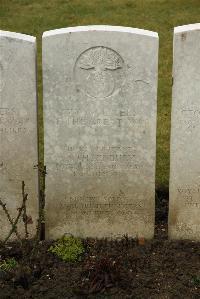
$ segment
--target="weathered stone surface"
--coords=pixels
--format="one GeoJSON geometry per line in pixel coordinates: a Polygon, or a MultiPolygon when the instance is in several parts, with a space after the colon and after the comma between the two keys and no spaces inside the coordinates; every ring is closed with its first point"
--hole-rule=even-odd
{"type": "Polygon", "coordinates": [[[104,237],[115,237],[125,235],[152,238],[154,233],[154,201],[155,179],[156,125],[157,62],[158,58],[158,38],[157,33],[137,29],[107,26],[88,26],[82,27],[69,28],[45,32],[43,36],[44,111],[45,145],[45,163],[47,167],[46,198],[46,232],[48,238],[57,238],[68,232],[77,236],[104,237]]]}
{"type": "MultiPolygon", "coordinates": [[[[30,217],[29,219],[28,230],[32,236],[35,232],[38,215],[38,176],[37,172],[34,168],[38,160],[37,141],[36,84],[36,40],[34,37],[21,34],[4,31],[0,31],[0,198],[6,205],[12,219],[15,220],[22,202],[21,187],[23,179],[26,185],[25,187],[28,194],[27,209],[27,215],[32,217],[32,222],[30,217]]],[[[0,238],[4,240],[11,228],[10,224],[1,207],[0,208],[0,238]]],[[[23,238],[24,232],[23,222],[21,221],[18,228],[23,238]]]]}
{"type": "Polygon", "coordinates": [[[174,31],[174,54],[173,77],[173,96],[172,107],[171,140],[170,192],[169,227],[169,237],[175,239],[200,239],[200,148],[200,23],[186,26],[176,27],[174,31]]]}

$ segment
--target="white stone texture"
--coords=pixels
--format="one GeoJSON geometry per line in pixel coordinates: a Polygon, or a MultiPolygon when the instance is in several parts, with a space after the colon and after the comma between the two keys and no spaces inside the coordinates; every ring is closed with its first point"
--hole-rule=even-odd
{"type": "MultiPolygon", "coordinates": [[[[35,234],[38,215],[38,175],[37,171],[33,166],[38,164],[37,119],[36,72],[36,38],[22,34],[5,31],[0,31],[0,198],[6,205],[12,219],[15,220],[22,202],[22,181],[25,181],[25,189],[28,194],[27,209],[27,214],[29,217],[28,231],[30,232],[30,237],[35,234]]],[[[0,208],[0,239],[4,239],[9,233],[11,226],[1,206],[0,208]]],[[[21,237],[24,237],[24,227],[22,219],[17,227],[21,237]]],[[[17,237],[13,233],[12,238],[17,237]]]]}
{"type": "Polygon", "coordinates": [[[57,238],[67,233],[83,237],[120,237],[125,234],[135,237],[153,238],[154,232],[154,209],[156,132],[157,81],[158,37],[157,33],[143,30],[123,27],[105,26],[86,26],[82,27],[68,28],[45,32],[43,36],[44,129],[45,147],[45,163],[47,167],[46,196],[46,233],[48,238],[57,238]]]}
{"type": "Polygon", "coordinates": [[[174,31],[174,47],[173,78],[172,120],[171,123],[171,149],[170,182],[169,222],[169,237],[173,239],[185,239],[200,240],[200,24],[193,24],[191,25],[176,27],[174,31]]]}

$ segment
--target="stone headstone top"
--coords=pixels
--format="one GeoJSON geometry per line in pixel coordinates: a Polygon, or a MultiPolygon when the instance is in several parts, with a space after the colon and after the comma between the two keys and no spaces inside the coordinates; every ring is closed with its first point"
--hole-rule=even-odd
{"type": "Polygon", "coordinates": [[[61,34],[71,33],[80,32],[97,31],[104,32],[102,31],[111,32],[119,32],[130,33],[147,36],[154,37],[158,38],[158,33],[151,31],[142,29],[127,27],[116,26],[104,25],[89,25],[87,26],[81,26],[64,28],[52,30],[47,31],[43,33],[43,38],[50,36],[53,36],[61,34]]]}
{"type": "Polygon", "coordinates": [[[29,35],[13,32],[0,30],[0,37],[5,37],[13,39],[17,39],[25,41],[32,43],[34,43],[35,45],[36,41],[36,37],[31,36],[29,35]]]}
{"type": "Polygon", "coordinates": [[[174,34],[182,33],[183,32],[187,32],[195,30],[200,30],[200,23],[195,23],[197,24],[192,24],[180,26],[174,28],[174,34]]]}

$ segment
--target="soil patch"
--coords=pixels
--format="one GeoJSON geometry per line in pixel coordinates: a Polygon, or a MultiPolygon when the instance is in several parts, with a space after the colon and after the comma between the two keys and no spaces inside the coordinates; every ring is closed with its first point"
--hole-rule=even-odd
{"type": "Polygon", "coordinates": [[[12,243],[0,248],[0,258],[5,259],[14,257],[18,262],[18,266],[13,270],[6,272],[0,270],[0,299],[15,298],[23,299],[28,298],[48,299],[87,298],[137,298],[145,299],[158,298],[162,299],[167,298],[200,298],[200,242],[184,241],[169,241],[167,238],[167,223],[168,195],[161,191],[157,193],[156,204],[156,227],[154,240],[150,241],[138,240],[132,239],[125,236],[122,240],[115,240],[111,241],[105,240],[87,239],[83,241],[86,251],[80,262],[67,263],[60,260],[47,250],[53,242],[42,241],[38,244],[33,253],[32,250],[34,242],[30,240],[25,242],[21,248],[18,243],[12,243]]]}

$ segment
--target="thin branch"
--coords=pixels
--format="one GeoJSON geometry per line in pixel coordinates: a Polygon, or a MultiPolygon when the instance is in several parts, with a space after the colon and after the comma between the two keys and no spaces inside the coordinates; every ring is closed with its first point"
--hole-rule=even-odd
{"type": "Polygon", "coordinates": [[[44,229],[45,217],[44,211],[45,205],[45,190],[46,174],[47,174],[46,170],[46,166],[44,166],[41,164],[39,164],[40,180],[41,184],[40,185],[40,192],[39,207],[39,211],[38,228],[38,238],[41,240],[45,239],[45,227],[44,229]]]}
{"type": "MultiPolygon", "coordinates": [[[[6,204],[2,202],[1,198],[0,200],[0,207],[1,205],[3,209],[12,227],[13,227],[14,223],[11,217],[10,216],[10,215],[6,207],[6,204]]],[[[21,239],[18,233],[16,227],[14,231],[18,239],[21,240],[21,239]]],[[[5,242],[6,241],[2,242],[5,243],[5,242]]]]}
{"type": "MultiPolygon", "coordinates": [[[[25,238],[27,239],[29,235],[28,230],[28,225],[27,221],[28,219],[26,211],[26,205],[24,202],[23,215],[23,219],[25,231],[25,238]]],[[[23,198],[28,197],[28,194],[25,194],[25,184],[23,180],[22,183],[22,198],[25,199],[23,198]]]]}
{"type": "MultiPolygon", "coordinates": [[[[28,194],[25,193],[25,184],[23,180],[22,182],[22,192],[23,196],[22,200],[22,204],[20,208],[18,208],[18,214],[14,222],[13,221],[10,216],[10,215],[6,207],[6,203],[5,205],[0,199],[0,204],[2,207],[12,227],[8,235],[3,242],[4,245],[9,239],[14,232],[21,243],[22,242],[17,230],[17,225],[22,213],[25,209],[26,211],[26,202],[28,198],[28,194]]],[[[26,230],[27,230],[26,226],[25,229],[26,230]]]]}

